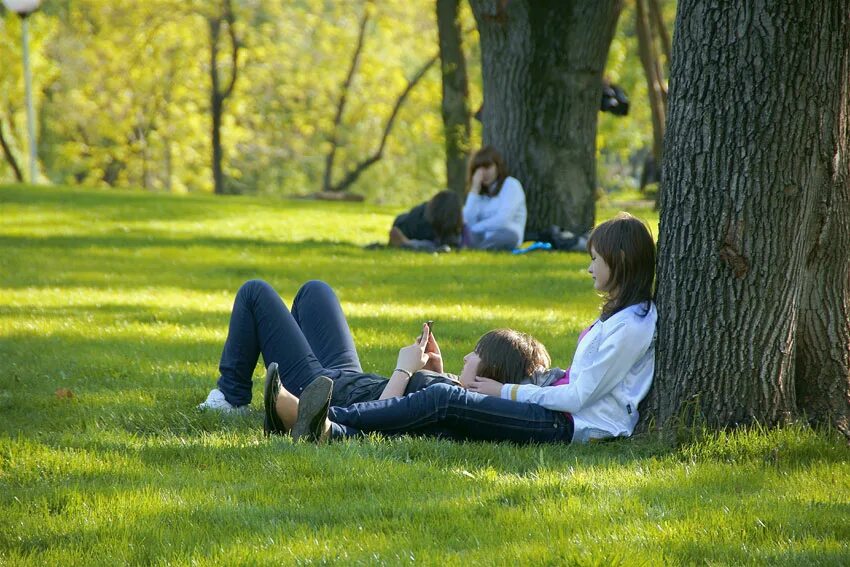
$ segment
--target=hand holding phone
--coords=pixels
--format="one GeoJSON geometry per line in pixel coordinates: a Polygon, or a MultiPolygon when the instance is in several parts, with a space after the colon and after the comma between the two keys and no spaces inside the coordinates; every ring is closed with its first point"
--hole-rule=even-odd
{"type": "Polygon", "coordinates": [[[434,336],[432,330],[434,322],[433,320],[428,320],[425,324],[428,330],[428,335],[425,350],[428,360],[423,368],[438,373],[443,373],[443,362],[440,349],[434,336]]]}

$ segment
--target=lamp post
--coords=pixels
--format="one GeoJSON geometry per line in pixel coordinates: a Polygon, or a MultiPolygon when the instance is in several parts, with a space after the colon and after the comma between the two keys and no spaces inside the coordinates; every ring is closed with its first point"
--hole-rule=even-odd
{"type": "Polygon", "coordinates": [[[23,62],[24,68],[25,91],[29,145],[29,157],[30,183],[36,183],[37,167],[37,154],[35,132],[35,124],[32,95],[32,82],[29,55],[29,43],[28,16],[39,8],[41,0],[2,0],[7,9],[16,13],[20,16],[22,23],[23,62]]]}

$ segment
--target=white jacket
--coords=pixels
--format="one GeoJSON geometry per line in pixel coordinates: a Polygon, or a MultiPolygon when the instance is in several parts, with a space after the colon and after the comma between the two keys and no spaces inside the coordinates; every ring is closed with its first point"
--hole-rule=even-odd
{"type": "MultiPolygon", "coordinates": [[[[518,386],[514,397],[518,401],[540,404],[547,409],[572,413],[574,424],[573,442],[585,442],[591,439],[631,435],[638,420],[637,405],[646,395],[651,385],[654,372],[655,350],[655,332],[657,317],[655,305],[651,304],[648,313],[643,317],[645,303],[625,308],[605,321],[598,320],[577,347],[570,370],[570,384],[545,387],[530,384],[518,386]]],[[[501,397],[510,399],[514,385],[506,384],[501,391],[501,397]]]]}
{"type": "Polygon", "coordinates": [[[469,193],[463,209],[464,222],[472,232],[483,233],[500,229],[509,230],[515,234],[517,239],[517,246],[521,243],[524,236],[527,214],[525,195],[522,186],[518,180],[510,176],[504,179],[500,192],[494,197],[469,193]]]}

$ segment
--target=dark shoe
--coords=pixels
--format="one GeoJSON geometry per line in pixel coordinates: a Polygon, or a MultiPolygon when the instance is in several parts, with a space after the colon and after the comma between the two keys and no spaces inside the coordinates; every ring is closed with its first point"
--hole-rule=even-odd
{"type": "Polygon", "coordinates": [[[305,439],[312,442],[323,443],[327,438],[326,421],[334,382],[328,377],[320,376],[307,386],[303,391],[299,399],[299,404],[296,422],[292,429],[293,440],[305,439]]]}
{"type": "Polygon", "coordinates": [[[279,377],[278,364],[273,362],[268,365],[266,373],[264,389],[264,435],[268,436],[271,434],[285,434],[287,429],[279,417],[276,410],[276,400],[282,385],[279,377]]]}

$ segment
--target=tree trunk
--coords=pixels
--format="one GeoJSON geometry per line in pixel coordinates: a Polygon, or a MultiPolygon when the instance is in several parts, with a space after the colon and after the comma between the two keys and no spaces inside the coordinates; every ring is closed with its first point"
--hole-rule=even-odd
{"type": "Polygon", "coordinates": [[[210,30],[210,50],[211,108],[211,117],[212,121],[211,134],[212,163],[214,187],[214,194],[224,194],[225,190],[223,168],[222,164],[223,156],[221,141],[221,126],[223,110],[223,101],[221,97],[218,67],[218,54],[221,23],[219,19],[211,18],[209,22],[210,30]]]}
{"type": "Polygon", "coordinates": [[[659,320],[655,383],[647,404],[660,426],[694,408],[711,426],[722,427],[753,422],[773,424],[785,422],[796,410],[795,385],[816,383],[824,389],[808,388],[826,413],[847,415],[848,367],[848,177],[847,173],[848,89],[848,17],[846,0],[756,0],[730,3],[680,0],[674,38],[659,238],[658,293],[659,320]],[[798,363],[810,379],[795,384],[798,363]],[[827,392],[845,394],[839,401],[826,404],[827,392]]]}
{"type": "Polygon", "coordinates": [[[663,142],[664,130],[666,122],[666,113],[663,80],[660,74],[660,67],[652,33],[647,6],[647,0],[636,0],[635,4],[636,8],[635,12],[636,18],[635,26],[637,33],[639,55],[646,79],[653,127],[653,141],[652,154],[656,167],[662,167],[663,142]]]}
{"type": "Polygon", "coordinates": [[[480,34],[484,99],[483,114],[483,136],[485,144],[493,144],[503,155],[512,175],[518,178],[526,190],[528,213],[527,230],[544,230],[554,224],[582,234],[593,226],[595,210],[594,196],[596,185],[595,149],[598,113],[603,70],[623,0],[603,0],[588,2],[553,0],[470,0],[480,34]]]}
{"type": "Polygon", "coordinates": [[[235,30],[235,18],[232,8],[232,0],[222,0],[221,13],[208,18],[210,33],[211,116],[212,120],[211,136],[214,194],[223,194],[227,192],[223,168],[223,151],[221,137],[221,127],[225,100],[231,95],[237,78],[239,45],[235,30]],[[222,90],[218,67],[218,61],[219,41],[223,24],[226,25],[231,45],[231,74],[226,88],[222,90]]]}
{"type": "Polygon", "coordinates": [[[461,195],[465,195],[467,162],[470,146],[470,116],[468,104],[468,85],[465,58],[462,46],[462,33],[459,18],[460,0],[436,0],[442,76],[442,116],[444,125],[447,180],[447,187],[461,195]]]}
{"type": "Polygon", "coordinates": [[[796,387],[798,406],[813,423],[833,425],[846,436],[850,438],[850,5],[833,1],[823,11],[820,22],[824,28],[819,36],[813,64],[819,69],[815,77],[818,81],[820,113],[815,121],[820,135],[809,142],[814,176],[811,183],[816,191],[816,207],[806,227],[806,272],[797,332],[796,387]]]}
{"type": "Polygon", "coordinates": [[[669,67],[671,59],[671,43],[669,34],[665,25],[661,8],[658,0],[648,0],[648,7],[650,16],[650,20],[652,27],[658,35],[662,51],[665,57],[665,64],[669,67]]]}

